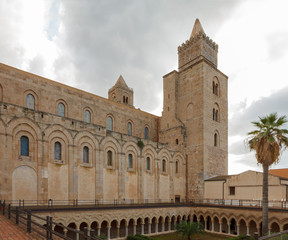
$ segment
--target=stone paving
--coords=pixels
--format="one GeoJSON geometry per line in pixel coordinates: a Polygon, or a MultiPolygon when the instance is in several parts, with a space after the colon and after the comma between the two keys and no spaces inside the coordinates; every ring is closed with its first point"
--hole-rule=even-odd
{"type": "Polygon", "coordinates": [[[37,240],[46,239],[36,234],[30,234],[26,232],[24,226],[23,228],[17,225],[11,220],[8,219],[7,216],[2,216],[4,215],[0,214],[0,240],[37,240]]]}

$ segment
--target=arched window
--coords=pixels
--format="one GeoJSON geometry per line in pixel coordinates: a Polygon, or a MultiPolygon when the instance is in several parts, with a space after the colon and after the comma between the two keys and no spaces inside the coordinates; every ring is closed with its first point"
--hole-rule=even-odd
{"type": "Polygon", "coordinates": [[[31,94],[27,94],[26,97],[26,107],[30,109],[35,110],[35,99],[33,95],[31,94]]]}
{"type": "Polygon", "coordinates": [[[107,166],[112,166],[112,159],[113,161],[112,156],[112,151],[109,150],[107,153],[107,166]]]}
{"type": "Polygon", "coordinates": [[[215,147],[219,145],[219,137],[217,133],[215,133],[214,136],[214,145],[215,147]]]}
{"type": "Polygon", "coordinates": [[[218,110],[214,108],[213,109],[213,120],[215,121],[219,121],[218,110]]]}
{"type": "Polygon", "coordinates": [[[126,104],[128,104],[128,97],[125,98],[126,104]]]}
{"type": "Polygon", "coordinates": [[[149,131],[148,127],[145,127],[144,132],[144,137],[145,139],[149,139],[149,131]]]}
{"type": "Polygon", "coordinates": [[[129,169],[133,168],[133,158],[132,154],[129,154],[128,157],[128,167],[129,169]]]}
{"type": "Polygon", "coordinates": [[[107,119],[107,130],[108,130],[112,131],[113,129],[113,119],[109,116],[107,119]]]}
{"type": "Polygon", "coordinates": [[[65,117],[65,105],[62,103],[58,103],[58,116],[65,117]]]}
{"type": "Polygon", "coordinates": [[[213,87],[212,85],[213,89],[213,94],[216,94],[214,95],[219,96],[219,81],[217,77],[214,77],[213,82],[213,87]]]}
{"type": "Polygon", "coordinates": [[[219,113],[220,113],[219,109],[219,105],[216,103],[214,104],[213,113],[213,120],[219,122],[219,113]]]}
{"type": "Polygon", "coordinates": [[[163,159],[162,162],[162,172],[165,173],[166,173],[166,160],[163,159]]]}
{"type": "Polygon", "coordinates": [[[21,136],[20,141],[20,146],[21,144],[20,150],[21,148],[20,152],[22,156],[29,156],[29,138],[26,136],[21,136]]]}
{"type": "Polygon", "coordinates": [[[84,115],[84,121],[87,123],[91,123],[91,115],[89,110],[85,110],[84,115]]]}
{"type": "Polygon", "coordinates": [[[150,157],[147,157],[146,160],[146,170],[151,170],[151,165],[150,167],[151,163],[150,157]]]}
{"type": "Polygon", "coordinates": [[[56,143],[55,141],[54,148],[54,159],[57,160],[61,160],[62,154],[62,148],[61,143],[57,141],[56,143]]]}
{"type": "Polygon", "coordinates": [[[128,122],[127,127],[127,134],[130,136],[132,136],[132,126],[131,122],[128,122]]]}
{"type": "Polygon", "coordinates": [[[178,168],[178,164],[179,164],[177,160],[175,163],[175,173],[178,174],[179,169],[178,168]]]}
{"type": "Polygon", "coordinates": [[[126,103],[126,99],[124,95],[123,98],[123,103],[126,103]]]}
{"type": "Polygon", "coordinates": [[[86,146],[84,146],[83,149],[83,163],[89,163],[89,148],[86,146]]]}

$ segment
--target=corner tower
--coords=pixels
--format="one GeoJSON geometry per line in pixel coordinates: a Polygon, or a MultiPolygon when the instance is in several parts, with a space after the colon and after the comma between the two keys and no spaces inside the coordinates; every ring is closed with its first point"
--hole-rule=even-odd
{"type": "Polygon", "coordinates": [[[160,128],[159,138],[161,142],[168,143],[170,147],[176,150],[181,150],[186,156],[186,197],[189,199],[202,198],[204,193],[204,180],[212,176],[228,174],[228,121],[227,76],[217,69],[217,61],[218,45],[209,38],[205,33],[198,19],[196,19],[190,38],[178,48],[178,71],[173,71],[163,77],[164,92],[164,102],[160,128]]]}
{"type": "Polygon", "coordinates": [[[111,100],[124,104],[128,105],[133,106],[133,89],[128,87],[122,75],[120,75],[117,81],[113,87],[108,91],[108,99],[111,100]]]}

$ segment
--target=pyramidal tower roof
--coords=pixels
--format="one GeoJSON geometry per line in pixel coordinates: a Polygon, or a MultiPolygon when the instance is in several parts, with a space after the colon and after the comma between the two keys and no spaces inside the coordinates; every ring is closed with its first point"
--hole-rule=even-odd
{"type": "Polygon", "coordinates": [[[121,76],[123,75],[120,75],[115,85],[113,86],[117,87],[128,88],[128,87],[123,77],[121,76]]]}
{"type": "Polygon", "coordinates": [[[198,18],[195,20],[194,26],[192,32],[190,36],[190,38],[192,38],[196,35],[201,32],[201,33],[205,33],[201,24],[198,18]]]}

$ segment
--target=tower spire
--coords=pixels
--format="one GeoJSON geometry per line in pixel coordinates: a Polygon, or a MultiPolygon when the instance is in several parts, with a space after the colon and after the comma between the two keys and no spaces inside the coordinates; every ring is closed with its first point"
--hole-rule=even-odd
{"type": "Polygon", "coordinates": [[[201,32],[201,33],[205,33],[198,18],[195,20],[194,26],[192,32],[190,36],[190,39],[194,37],[196,35],[201,32]]]}

